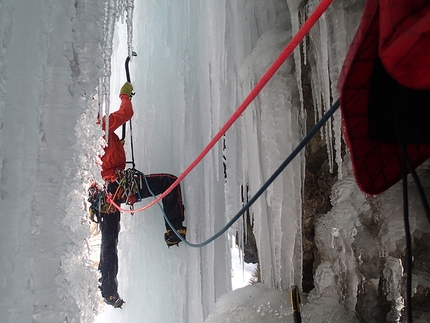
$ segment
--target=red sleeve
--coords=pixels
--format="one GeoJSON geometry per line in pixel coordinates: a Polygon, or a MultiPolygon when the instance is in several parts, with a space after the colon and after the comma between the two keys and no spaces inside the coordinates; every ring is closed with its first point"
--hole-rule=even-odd
{"type": "MultiPolygon", "coordinates": [[[[114,112],[109,115],[109,132],[113,132],[114,131],[125,123],[129,120],[130,120],[133,115],[133,111],[132,104],[130,98],[127,94],[122,94],[121,96],[120,94],[121,102],[120,109],[114,112]]],[[[103,121],[103,123],[103,130],[105,126],[103,121]]]]}

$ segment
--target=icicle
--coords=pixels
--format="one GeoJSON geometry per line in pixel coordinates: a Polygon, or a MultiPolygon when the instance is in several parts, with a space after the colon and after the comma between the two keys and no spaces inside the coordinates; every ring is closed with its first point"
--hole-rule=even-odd
{"type": "MultiPolygon", "coordinates": [[[[134,6],[134,0],[109,0],[105,2],[104,14],[103,29],[104,38],[102,45],[102,51],[104,66],[104,72],[103,76],[100,80],[99,91],[99,100],[100,112],[102,112],[102,107],[104,107],[104,115],[109,117],[110,111],[110,80],[112,72],[112,67],[111,62],[113,50],[113,40],[115,28],[115,25],[121,15],[123,21],[125,12],[127,15],[126,21],[127,25],[127,40],[129,56],[132,57],[133,12],[134,6]]],[[[105,129],[109,129],[109,118],[105,117],[105,129]]],[[[109,141],[108,131],[105,131],[105,139],[107,145],[109,141]]],[[[103,113],[100,113],[100,117],[103,118],[103,113]]]]}
{"type": "Polygon", "coordinates": [[[333,250],[335,247],[335,238],[339,237],[339,229],[334,227],[333,229],[332,227],[331,238],[331,246],[333,250]]]}
{"type": "Polygon", "coordinates": [[[326,141],[328,157],[329,169],[330,172],[333,173],[333,155],[332,136],[332,122],[329,118],[325,126],[325,141],[326,141]]]}
{"type": "Polygon", "coordinates": [[[131,59],[132,59],[133,55],[132,56],[133,50],[132,42],[133,38],[133,18],[134,4],[134,0],[128,0],[127,3],[126,7],[127,17],[126,21],[127,27],[127,36],[128,54],[131,59]]]}
{"type": "Polygon", "coordinates": [[[405,301],[401,293],[401,287],[402,281],[404,274],[404,268],[401,259],[389,256],[385,264],[385,268],[383,270],[383,274],[386,281],[386,291],[387,297],[392,303],[391,307],[391,311],[387,314],[387,318],[391,321],[400,322],[401,314],[404,309],[405,305],[405,301]]]}
{"type": "Polygon", "coordinates": [[[103,101],[105,105],[105,134],[106,132],[105,138],[107,145],[109,141],[108,134],[109,124],[110,104],[110,86],[111,66],[111,62],[113,38],[116,16],[116,12],[117,8],[115,0],[110,0],[105,3],[104,26],[103,54],[104,68],[104,72],[102,86],[102,91],[103,101]]]}
{"type": "Polygon", "coordinates": [[[128,55],[131,61],[133,58],[133,54],[132,56],[133,50],[132,44],[133,32],[133,20],[134,4],[134,0],[120,0],[118,4],[118,20],[122,24],[126,23],[127,27],[127,37],[128,55]]]}
{"type": "Polygon", "coordinates": [[[103,78],[101,77],[99,78],[98,89],[98,94],[97,92],[98,98],[98,106],[99,110],[98,115],[101,122],[101,120],[103,116],[103,99],[102,90],[103,78]]]}
{"type": "MultiPolygon", "coordinates": [[[[312,92],[315,109],[315,122],[319,121],[322,116],[331,106],[331,80],[329,66],[329,54],[328,41],[327,18],[326,14],[323,14],[315,28],[310,33],[310,40],[314,50],[315,65],[317,69],[316,73],[312,73],[311,84],[313,90],[312,92]]],[[[333,148],[333,129],[331,120],[329,120],[324,127],[324,129],[320,132],[322,141],[326,141],[330,173],[333,172],[334,159],[333,148]]],[[[306,7],[306,12],[312,12],[314,3],[309,3],[306,7]]]]}
{"type": "Polygon", "coordinates": [[[243,233],[243,217],[242,217],[238,220],[238,224],[237,233],[238,239],[237,244],[239,248],[239,252],[241,264],[243,262],[242,251],[244,246],[243,233]]]}
{"type": "MultiPolygon", "coordinates": [[[[320,43],[321,39],[319,35],[320,35],[320,23],[318,23],[310,30],[309,37],[310,44],[314,49],[311,58],[315,61],[310,64],[315,66],[315,70],[312,71],[311,76],[312,100],[314,104],[314,122],[317,123],[320,119],[323,114],[323,109],[321,99],[321,82],[322,74],[321,70],[320,47],[321,49],[320,43]]],[[[314,8],[310,7],[310,3],[309,2],[303,10],[307,12],[312,12],[314,8]]],[[[320,133],[321,140],[324,140],[324,132],[323,129],[320,133]]]]}
{"type": "MultiPolygon", "coordinates": [[[[329,64],[328,39],[328,34],[327,25],[326,14],[323,14],[320,19],[319,24],[321,28],[320,30],[321,40],[321,55],[322,79],[324,86],[322,94],[323,96],[323,100],[324,112],[328,111],[331,106],[331,92],[329,68],[329,64]]],[[[331,173],[333,173],[334,161],[333,144],[332,122],[330,118],[326,125],[326,140],[328,152],[329,162],[329,168],[331,173]]]]}
{"type": "MultiPolygon", "coordinates": [[[[294,57],[297,83],[299,95],[301,116],[303,118],[305,117],[304,108],[304,102],[302,84],[301,57],[301,53],[300,48],[296,48],[293,53],[294,57]]],[[[292,35],[294,35],[298,32],[299,28],[299,12],[298,8],[299,2],[292,0],[288,0],[287,2],[290,13],[292,28],[292,35]]]]}
{"type": "MultiPolygon", "coordinates": [[[[321,117],[322,113],[322,109],[320,99],[320,91],[319,89],[320,85],[318,79],[318,70],[317,68],[317,73],[312,73],[311,76],[311,86],[313,90],[312,91],[312,99],[314,107],[314,122],[317,123],[321,117]]],[[[322,139],[323,136],[323,131],[320,131],[320,135],[322,139]]]]}
{"type": "MultiPolygon", "coordinates": [[[[303,40],[302,50],[303,58],[303,64],[306,65],[307,63],[307,37],[304,37],[303,40]]],[[[305,20],[305,10],[301,9],[303,10],[300,10],[300,14],[301,20],[300,24],[302,25],[304,20],[305,20]]]]}
{"type": "MultiPolygon", "coordinates": [[[[111,65],[111,61],[113,50],[113,41],[115,26],[117,20],[119,9],[119,4],[117,0],[108,0],[105,5],[104,26],[103,55],[104,65],[104,72],[102,88],[102,94],[104,98],[105,110],[105,117],[110,115],[110,91],[111,65]]],[[[109,129],[109,118],[107,117],[105,119],[105,129],[109,129]]],[[[106,143],[108,144],[109,140],[108,135],[108,131],[104,131],[106,132],[106,143]]]]}
{"type": "MultiPolygon", "coordinates": [[[[245,245],[247,241],[247,229],[246,216],[246,212],[242,217],[242,223],[243,231],[241,239],[242,239],[241,244],[242,242],[242,249],[241,251],[242,255],[241,259],[242,271],[243,276],[242,279],[244,279],[245,265],[244,255],[245,249],[245,245]]],[[[247,202],[247,195],[245,191],[246,200],[247,202]]]]}
{"type": "Polygon", "coordinates": [[[341,153],[342,145],[342,137],[341,118],[341,114],[339,110],[333,114],[333,124],[334,142],[334,146],[335,160],[338,167],[338,179],[342,179],[342,172],[343,174],[342,165],[343,162],[342,157],[342,151],[341,153]]]}
{"type": "MultiPolygon", "coordinates": [[[[344,61],[344,56],[348,50],[350,41],[348,40],[347,31],[348,20],[347,15],[344,11],[335,13],[331,10],[327,10],[325,17],[328,21],[334,24],[336,32],[332,32],[330,39],[329,53],[330,75],[331,80],[337,80],[340,74],[344,61]]],[[[335,162],[338,167],[338,178],[343,179],[342,141],[343,137],[341,115],[340,110],[333,114],[333,126],[334,148],[335,162]]],[[[339,97],[337,89],[337,82],[333,81],[331,84],[332,102],[336,102],[339,97]]]]}

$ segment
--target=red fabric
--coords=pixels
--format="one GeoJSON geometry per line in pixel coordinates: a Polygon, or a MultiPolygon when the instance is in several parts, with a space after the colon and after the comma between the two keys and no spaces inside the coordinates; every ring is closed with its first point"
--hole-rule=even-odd
{"type": "Polygon", "coordinates": [[[408,87],[416,89],[430,89],[430,2],[427,0],[380,0],[380,38],[379,51],[381,60],[389,73],[395,79],[401,84],[408,87]]]}
{"type": "MultiPolygon", "coordinates": [[[[369,194],[379,194],[390,187],[401,179],[401,157],[398,145],[385,143],[369,139],[368,132],[368,96],[373,64],[379,48],[381,60],[388,71],[396,71],[391,76],[403,85],[420,89],[430,89],[429,52],[429,39],[424,45],[420,37],[428,37],[428,30],[430,19],[428,8],[421,11],[424,1],[418,0],[367,0],[362,19],[345,60],[339,79],[338,86],[341,95],[340,99],[345,139],[350,151],[356,180],[362,191],[369,194]],[[413,71],[409,68],[414,65],[413,71]],[[412,33],[408,28],[412,27],[412,33]]],[[[407,152],[415,168],[430,157],[430,147],[426,145],[408,145],[407,152]]]]}
{"type": "MultiPolygon", "coordinates": [[[[119,110],[110,114],[109,117],[109,129],[108,138],[109,142],[105,149],[105,153],[101,158],[102,162],[102,169],[101,174],[104,179],[112,182],[116,180],[116,170],[123,170],[126,166],[126,156],[124,148],[118,136],[116,135],[115,130],[132,118],[133,112],[131,101],[129,96],[125,94],[120,95],[121,103],[119,110]]],[[[105,129],[105,121],[103,117],[103,124],[102,128],[105,129]]]]}

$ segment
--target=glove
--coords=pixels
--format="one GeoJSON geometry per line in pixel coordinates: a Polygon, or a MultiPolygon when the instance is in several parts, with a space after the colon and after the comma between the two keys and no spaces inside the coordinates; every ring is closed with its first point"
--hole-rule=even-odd
{"type": "Polygon", "coordinates": [[[120,95],[125,94],[127,94],[128,96],[132,96],[131,95],[133,91],[133,87],[131,83],[127,82],[122,86],[122,87],[120,91],[120,95]]]}

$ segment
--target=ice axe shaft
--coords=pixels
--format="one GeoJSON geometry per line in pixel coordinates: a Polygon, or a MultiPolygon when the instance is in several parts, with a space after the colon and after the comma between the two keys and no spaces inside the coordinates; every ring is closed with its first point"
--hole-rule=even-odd
{"type": "MultiPolygon", "coordinates": [[[[129,69],[129,63],[131,59],[130,55],[129,57],[128,55],[125,61],[125,66],[126,76],[127,82],[131,83],[131,81],[129,69]]],[[[126,132],[126,124],[124,123],[122,127],[122,136],[121,141],[123,141],[125,140],[126,132]]],[[[132,56],[137,56],[137,53],[133,51],[132,54],[132,56]]],[[[132,96],[136,93],[132,92],[131,95],[132,96]]],[[[130,121],[131,123],[131,120],[130,121]]]]}
{"type": "Polygon", "coordinates": [[[300,303],[301,303],[299,290],[297,286],[295,285],[291,287],[290,294],[291,306],[292,304],[293,319],[294,323],[300,323],[303,321],[301,320],[300,303]]]}
{"type": "MultiPolygon", "coordinates": [[[[125,61],[125,67],[127,82],[130,82],[131,84],[131,80],[129,70],[129,63],[131,59],[131,58],[132,57],[128,56],[125,61]]],[[[132,56],[137,56],[137,53],[133,51],[132,54],[132,56]]]]}

